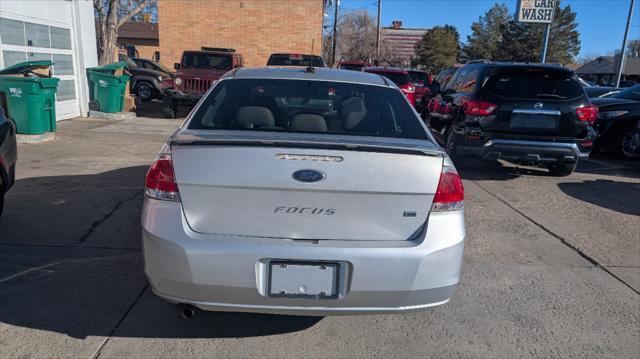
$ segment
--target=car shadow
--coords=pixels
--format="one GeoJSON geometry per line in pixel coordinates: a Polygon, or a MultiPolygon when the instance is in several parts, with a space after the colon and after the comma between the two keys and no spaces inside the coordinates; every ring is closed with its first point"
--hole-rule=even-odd
{"type": "Polygon", "coordinates": [[[498,161],[483,160],[468,158],[463,167],[459,169],[460,174],[463,179],[475,181],[505,181],[512,180],[524,175],[529,176],[543,176],[547,177],[550,175],[546,169],[540,168],[519,166],[508,164],[504,164],[498,161]]]}
{"type": "MultiPolygon", "coordinates": [[[[5,215],[0,220],[0,323],[9,324],[6,328],[17,327],[60,333],[76,338],[85,338],[93,336],[111,336],[157,338],[214,338],[267,336],[304,330],[319,322],[323,318],[236,313],[198,312],[193,320],[182,319],[178,306],[164,301],[152,293],[144,274],[140,238],[140,214],[143,200],[142,187],[147,166],[134,166],[91,175],[54,176],[19,179],[7,195],[5,215]]],[[[34,332],[25,331],[24,335],[27,339],[34,332]]]]}
{"type": "Polygon", "coordinates": [[[557,183],[560,190],[566,194],[579,200],[621,213],[640,216],[640,183],[625,182],[601,179],[589,180],[579,182],[571,182],[557,183]]]}
{"type": "MultiPolygon", "coordinates": [[[[163,111],[163,104],[162,100],[154,99],[156,100],[143,101],[137,97],[135,100],[135,108],[136,116],[138,117],[159,118],[164,119],[165,117],[163,111]]],[[[191,109],[190,107],[180,106],[179,105],[177,117],[180,118],[187,116],[191,109]]]]}

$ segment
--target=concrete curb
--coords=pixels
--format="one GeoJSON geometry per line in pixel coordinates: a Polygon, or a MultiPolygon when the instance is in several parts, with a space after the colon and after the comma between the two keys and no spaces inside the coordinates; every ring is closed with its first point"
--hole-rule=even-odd
{"type": "Polygon", "coordinates": [[[21,144],[36,143],[46,142],[54,140],[56,137],[56,132],[46,132],[42,134],[33,135],[19,134],[16,135],[16,139],[17,143],[21,144]]]}
{"type": "Polygon", "coordinates": [[[89,117],[92,118],[97,118],[111,120],[120,121],[129,119],[133,119],[137,117],[135,112],[124,112],[112,113],[108,113],[97,111],[89,111],[89,117]]]}

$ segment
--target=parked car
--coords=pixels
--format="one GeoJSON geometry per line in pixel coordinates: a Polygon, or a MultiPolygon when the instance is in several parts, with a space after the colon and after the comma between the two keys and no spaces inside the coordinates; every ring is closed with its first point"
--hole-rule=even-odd
{"type": "Polygon", "coordinates": [[[178,109],[183,106],[190,107],[194,106],[215,81],[228,71],[244,66],[243,56],[235,51],[235,49],[202,47],[201,51],[184,51],[182,55],[180,63],[175,63],[174,67],[177,71],[172,80],[172,88],[164,90],[163,107],[164,117],[173,118],[177,117],[178,109]]]}
{"type": "Polygon", "coordinates": [[[371,66],[370,64],[362,61],[342,61],[338,63],[336,67],[339,69],[351,70],[358,71],[364,71],[367,67],[371,66]]]}
{"type": "Polygon", "coordinates": [[[209,310],[311,315],[333,315],[404,312],[429,308],[447,303],[459,281],[465,236],[462,182],[451,161],[430,135],[415,112],[393,84],[381,77],[362,72],[326,69],[264,68],[243,68],[223,76],[162,149],[147,173],[141,223],[145,271],[154,293],[167,300],[209,310]]]}
{"type": "Polygon", "coordinates": [[[327,67],[324,61],[321,57],[316,55],[300,54],[277,53],[275,54],[271,54],[267,62],[267,66],[302,66],[307,67],[311,66],[316,67],[327,67]]]}
{"type": "Polygon", "coordinates": [[[4,204],[4,199],[5,195],[15,182],[15,169],[17,157],[16,129],[14,123],[6,117],[3,107],[0,105],[0,216],[2,215],[4,204]]]}
{"type": "Polygon", "coordinates": [[[627,88],[622,91],[605,98],[600,98],[592,99],[593,104],[598,106],[599,110],[597,119],[594,126],[598,134],[598,137],[595,143],[596,148],[613,153],[627,159],[636,158],[640,157],[640,136],[638,133],[638,128],[640,121],[640,84],[627,88]]]}
{"type": "Polygon", "coordinates": [[[579,159],[588,157],[595,134],[592,126],[599,109],[589,101],[574,72],[568,69],[556,66],[503,63],[473,63],[460,68],[448,83],[442,94],[435,99],[428,120],[429,126],[436,137],[446,148],[447,152],[458,166],[462,165],[468,156],[490,159],[502,159],[516,163],[545,165],[553,176],[565,176],[573,173],[579,159]]]}
{"type": "Polygon", "coordinates": [[[431,76],[427,72],[422,70],[411,69],[407,71],[411,79],[411,81],[415,89],[415,98],[416,108],[421,109],[423,103],[428,102],[431,97],[431,90],[430,86],[432,82],[431,76]]]}
{"type": "Polygon", "coordinates": [[[144,100],[149,100],[162,97],[164,91],[170,83],[171,76],[163,72],[138,66],[133,60],[126,55],[119,54],[119,60],[127,63],[125,70],[132,76],[129,82],[131,95],[132,94],[144,100]]]}
{"type": "Polygon", "coordinates": [[[590,87],[584,87],[584,89],[588,97],[591,98],[605,97],[616,93],[622,90],[622,88],[611,87],[605,86],[592,86],[590,87]]]}
{"type": "Polygon", "coordinates": [[[412,83],[411,79],[407,71],[403,69],[399,68],[389,67],[369,67],[365,69],[366,72],[378,74],[384,76],[396,84],[407,98],[410,103],[415,107],[416,103],[415,98],[415,88],[412,83]]]}
{"type": "Polygon", "coordinates": [[[443,69],[437,74],[435,79],[439,85],[443,88],[447,85],[447,82],[451,79],[454,74],[462,65],[458,64],[455,65],[444,69],[443,69]]]}
{"type": "Polygon", "coordinates": [[[149,59],[143,58],[135,57],[131,58],[139,67],[143,68],[162,72],[166,74],[171,77],[175,74],[175,71],[170,69],[158,62],[149,59]]]}

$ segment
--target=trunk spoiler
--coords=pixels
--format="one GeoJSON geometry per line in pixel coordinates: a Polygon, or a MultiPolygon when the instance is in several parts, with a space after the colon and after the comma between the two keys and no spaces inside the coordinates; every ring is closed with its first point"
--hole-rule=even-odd
{"type": "Polygon", "coordinates": [[[203,136],[187,134],[176,134],[169,139],[169,146],[234,146],[257,147],[276,147],[291,148],[314,149],[339,150],[367,152],[394,153],[420,155],[435,157],[443,157],[443,153],[440,149],[422,147],[417,145],[409,144],[405,145],[395,143],[391,144],[381,143],[376,143],[372,141],[360,141],[356,140],[352,141],[331,141],[308,138],[295,139],[287,138],[270,138],[272,139],[225,136],[203,136]]]}

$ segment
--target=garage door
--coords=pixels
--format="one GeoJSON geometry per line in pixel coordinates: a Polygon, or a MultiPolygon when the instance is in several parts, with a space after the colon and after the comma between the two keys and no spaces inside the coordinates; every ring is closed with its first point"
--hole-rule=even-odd
{"type": "Polygon", "coordinates": [[[52,26],[12,19],[0,18],[0,48],[2,49],[0,69],[22,61],[39,60],[50,60],[54,62],[53,70],[54,76],[60,79],[56,97],[56,116],[58,120],[80,116],[80,108],[78,98],[78,83],[77,78],[78,74],[71,35],[71,30],[67,28],[52,26]]]}

